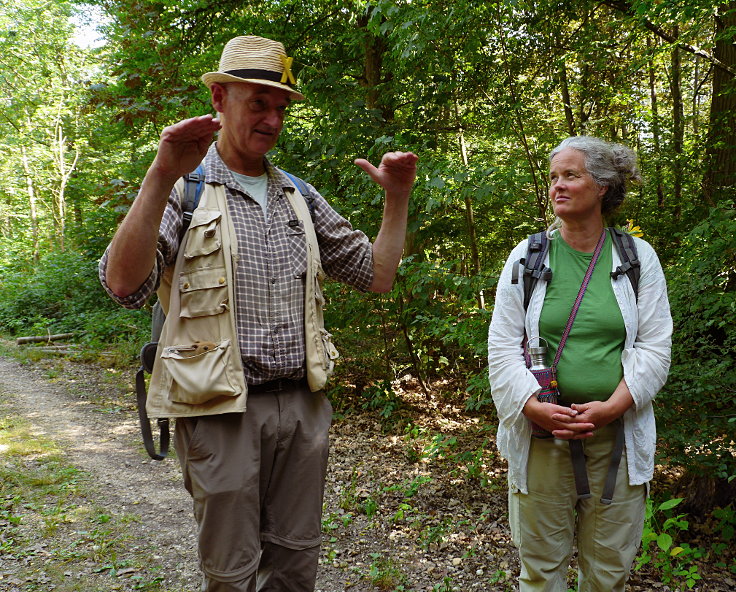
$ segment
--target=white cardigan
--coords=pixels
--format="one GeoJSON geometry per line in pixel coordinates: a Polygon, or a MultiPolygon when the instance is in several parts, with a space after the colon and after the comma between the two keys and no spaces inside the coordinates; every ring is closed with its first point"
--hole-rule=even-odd
{"type": "MultiPolygon", "coordinates": [[[[641,269],[638,304],[628,278],[623,274],[611,283],[624,320],[626,336],[622,357],[623,374],[635,404],[624,414],[624,420],[629,482],[632,486],[647,483],[653,476],[656,431],[652,400],[665,383],[670,363],[672,324],[664,274],[654,249],[644,240],[635,238],[641,269]]],[[[540,390],[535,377],[526,369],[522,346],[523,335],[539,335],[539,320],[546,292],[546,281],[537,282],[526,313],[523,308],[523,281],[511,284],[512,269],[526,253],[527,243],[524,239],[510,254],[498,282],[495,304],[489,329],[488,346],[489,377],[492,395],[499,417],[497,447],[509,465],[509,485],[527,494],[527,469],[531,434],[530,423],[521,412],[528,398],[540,390]]],[[[622,263],[614,247],[612,272],[622,263]]],[[[548,255],[545,264],[550,264],[548,255]]]]}

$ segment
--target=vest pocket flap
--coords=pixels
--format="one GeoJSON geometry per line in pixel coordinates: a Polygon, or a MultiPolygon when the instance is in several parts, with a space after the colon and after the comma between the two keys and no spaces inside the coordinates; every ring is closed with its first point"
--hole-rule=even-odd
{"type": "Polygon", "coordinates": [[[219,343],[197,341],[191,344],[169,346],[164,348],[160,358],[173,381],[168,396],[174,402],[196,405],[201,404],[220,396],[236,396],[240,394],[239,389],[229,379],[227,371],[228,357],[232,355],[231,340],[224,340],[219,343]]]}
{"type": "Polygon", "coordinates": [[[208,255],[220,249],[222,245],[219,228],[222,216],[221,212],[212,210],[202,210],[198,209],[194,211],[189,228],[189,232],[185,249],[184,258],[189,259],[199,256],[208,255]]]}
{"type": "Polygon", "coordinates": [[[228,297],[226,271],[224,267],[216,267],[195,270],[180,274],[179,280],[180,304],[180,317],[188,318],[218,314],[228,309],[228,297]]]}
{"type": "Polygon", "coordinates": [[[217,210],[202,209],[198,208],[193,212],[190,228],[195,228],[204,225],[210,226],[209,225],[214,222],[219,222],[222,216],[221,212],[217,210]]]}
{"type": "Polygon", "coordinates": [[[223,287],[227,285],[226,272],[224,267],[219,267],[215,268],[208,268],[195,270],[181,274],[179,281],[179,288],[182,293],[186,293],[199,290],[203,290],[223,287]]]}

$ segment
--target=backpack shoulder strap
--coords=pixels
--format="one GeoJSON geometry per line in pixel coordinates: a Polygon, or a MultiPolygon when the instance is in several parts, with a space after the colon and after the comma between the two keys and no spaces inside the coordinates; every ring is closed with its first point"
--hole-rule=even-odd
{"type": "MultiPolygon", "coordinates": [[[[170,441],[169,418],[161,418],[157,420],[159,431],[159,452],[156,451],[151,425],[146,409],[147,393],[145,378],[145,372],[151,373],[156,360],[157,347],[165,318],[165,316],[159,300],[154,305],[152,310],[151,341],[143,346],[140,353],[141,366],[136,375],[137,407],[142,438],[146,451],[153,460],[160,461],[167,457],[170,441]]],[[[183,212],[183,221],[180,233],[180,240],[184,236],[192,220],[193,211],[197,208],[204,188],[205,177],[203,165],[201,163],[195,171],[183,176],[183,189],[181,197],[181,205],[183,212]]],[[[177,184],[178,189],[182,188],[177,184]]]]}
{"type": "Polygon", "coordinates": [[[286,175],[289,179],[297,188],[307,203],[309,211],[310,217],[314,218],[314,199],[311,195],[305,182],[300,178],[288,172],[283,169],[279,169],[282,173],[286,175]]]}
{"type": "Polygon", "coordinates": [[[632,236],[620,229],[611,227],[611,235],[622,263],[611,273],[611,277],[615,280],[621,275],[626,274],[632,286],[635,296],[638,301],[638,291],[641,268],[636,247],[635,242],[632,236]]]}
{"type": "Polygon", "coordinates": [[[539,279],[549,282],[552,278],[553,274],[551,269],[545,266],[544,261],[549,250],[549,240],[545,231],[528,236],[526,256],[517,263],[512,272],[512,283],[517,284],[519,280],[519,268],[523,265],[524,309],[527,309],[535,286],[539,279]]]}
{"type": "Polygon", "coordinates": [[[183,222],[180,234],[180,239],[187,230],[191,221],[193,212],[197,207],[204,187],[205,179],[204,168],[201,163],[193,172],[184,175],[184,191],[181,200],[181,204],[183,212],[183,222]]]}

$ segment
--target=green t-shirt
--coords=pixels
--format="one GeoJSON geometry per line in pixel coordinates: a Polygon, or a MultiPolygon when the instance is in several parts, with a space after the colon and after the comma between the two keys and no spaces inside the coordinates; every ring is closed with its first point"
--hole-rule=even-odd
{"type": "MultiPolygon", "coordinates": [[[[612,265],[612,240],[608,232],[604,245],[557,367],[558,384],[562,399],[568,403],[581,403],[596,400],[607,400],[619,383],[623,375],[621,358],[626,336],[624,322],[611,285],[610,272],[612,265]]],[[[550,243],[550,265],[554,275],[548,285],[539,324],[540,335],[548,341],[547,364],[552,363],[571,310],[593,253],[579,252],[568,245],[558,233],[550,243]]]]}

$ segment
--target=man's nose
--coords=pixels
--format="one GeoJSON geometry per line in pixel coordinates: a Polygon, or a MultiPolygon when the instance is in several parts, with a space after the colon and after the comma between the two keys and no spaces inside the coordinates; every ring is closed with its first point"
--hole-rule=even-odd
{"type": "Polygon", "coordinates": [[[266,114],[265,123],[275,128],[280,127],[283,122],[283,112],[278,108],[270,108],[266,114]]]}

